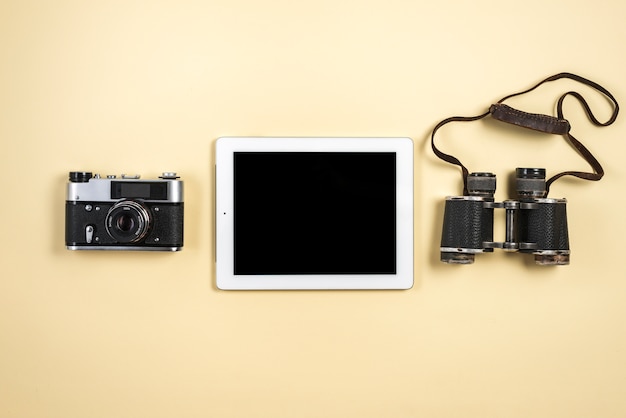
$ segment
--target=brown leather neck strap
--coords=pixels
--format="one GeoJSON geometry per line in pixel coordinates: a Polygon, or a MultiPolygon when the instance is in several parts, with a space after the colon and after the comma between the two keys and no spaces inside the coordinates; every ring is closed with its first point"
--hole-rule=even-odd
{"type": "Polygon", "coordinates": [[[455,157],[440,151],[435,145],[435,133],[443,126],[451,122],[469,122],[481,119],[490,115],[497,120],[546,133],[563,135],[568,141],[591,166],[594,172],[567,171],[556,174],[546,181],[546,187],[548,191],[551,184],[560,177],[568,175],[588,180],[597,181],[603,177],[604,171],[600,163],[583,144],[570,134],[570,123],[563,117],[563,102],[566,97],[571,96],[577,99],[584,109],[590,121],[597,126],[608,126],[615,122],[619,112],[619,106],[613,95],[603,87],[596,83],[577,75],[564,72],[549,77],[530,88],[521,92],[509,95],[501,99],[495,104],[491,105],[489,111],[477,116],[469,117],[456,116],[445,119],[437,124],[431,134],[431,144],[433,151],[440,159],[460,167],[462,171],[464,189],[463,193],[467,196],[467,177],[469,170],[455,157]],[[591,87],[606,96],[613,104],[613,112],[608,122],[601,122],[596,118],[587,102],[579,92],[569,91],[560,97],[557,104],[557,117],[546,115],[529,113],[512,108],[502,103],[507,99],[530,92],[545,83],[565,78],[570,79],[591,87]]]}

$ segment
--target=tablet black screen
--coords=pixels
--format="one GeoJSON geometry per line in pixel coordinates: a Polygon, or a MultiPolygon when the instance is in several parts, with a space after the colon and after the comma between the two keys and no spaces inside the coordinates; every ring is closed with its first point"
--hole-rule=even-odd
{"type": "Polygon", "coordinates": [[[241,275],[286,274],[396,274],[396,153],[390,152],[234,152],[234,274],[241,275]]]}

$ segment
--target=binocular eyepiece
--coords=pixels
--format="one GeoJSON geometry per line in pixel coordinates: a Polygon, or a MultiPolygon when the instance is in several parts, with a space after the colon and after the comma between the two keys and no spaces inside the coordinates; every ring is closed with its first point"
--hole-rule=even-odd
{"type": "Polygon", "coordinates": [[[546,178],[545,168],[516,168],[516,198],[495,203],[496,177],[493,173],[481,172],[469,174],[467,178],[467,195],[446,197],[440,252],[442,262],[454,264],[473,264],[476,253],[491,252],[496,248],[512,252],[533,253],[537,264],[542,265],[568,265],[570,254],[566,210],[566,199],[555,199],[547,198],[546,178]],[[504,242],[495,242],[493,237],[494,209],[506,209],[506,235],[504,242]]]}

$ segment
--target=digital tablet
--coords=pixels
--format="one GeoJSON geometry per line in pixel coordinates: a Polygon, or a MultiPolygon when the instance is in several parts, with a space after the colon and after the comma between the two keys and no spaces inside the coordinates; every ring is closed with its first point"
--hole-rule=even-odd
{"type": "Polygon", "coordinates": [[[219,289],[407,289],[413,286],[413,141],[409,138],[221,137],[216,142],[216,174],[215,178],[216,284],[219,289]]]}

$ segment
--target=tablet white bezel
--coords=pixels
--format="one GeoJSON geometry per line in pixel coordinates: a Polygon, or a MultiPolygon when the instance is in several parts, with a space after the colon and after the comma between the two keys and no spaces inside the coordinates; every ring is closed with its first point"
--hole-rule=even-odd
{"type": "Polygon", "coordinates": [[[413,256],[414,252],[413,231],[414,214],[413,209],[413,140],[405,137],[356,138],[276,137],[222,137],[217,139],[215,146],[215,226],[216,284],[219,289],[228,290],[299,289],[410,289],[413,284],[413,256]],[[397,265],[396,274],[331,275],[321,274],[299,275],[234,275],[234,228],[233,209],[234,199],[233,164],[235,152],[396,152],[396,215],[397,265]]]}

